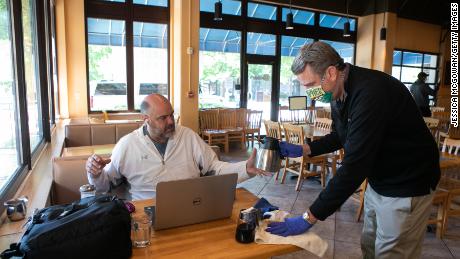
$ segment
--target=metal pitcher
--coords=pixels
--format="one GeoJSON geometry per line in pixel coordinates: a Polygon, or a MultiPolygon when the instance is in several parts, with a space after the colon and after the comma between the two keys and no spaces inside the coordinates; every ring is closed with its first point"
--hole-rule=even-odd
{"type": "Polygon", "coordinates": [[[12,199],[5,202],[4,205],[6,207],[6,211],[8,218],[12,221],[16,221],[24,219],[27,213],[27,209],[26,204],[28,202],[28,198],[26,197],[22,197],[20,198],[12,199]]]}
{"type": "Polygon", "coordinates": [[[263,170],[267,172],[279,172],[281,164],[280,155],[280,151],[279,140],[275,138],[269,137],[264,137],[264,143],[262,148],[258,150],[256,167],[263,170]]]}

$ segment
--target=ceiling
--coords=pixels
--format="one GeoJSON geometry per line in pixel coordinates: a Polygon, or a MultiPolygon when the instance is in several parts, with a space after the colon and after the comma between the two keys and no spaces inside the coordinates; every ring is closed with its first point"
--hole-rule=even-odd
{"type": "MultiPolygon", "coordinates": [[[[450,20],[450,1],[444,0],[291,0],[293,6],[303,7],[336,13],[346,14],[347,13],[346,9],[347,1],[349,6],[349,14],[355,16],[363,16],[371,14],[380,13],[386,10],[395,13],[400,17],[415,20],[431,23],[447,27],[450,20]]],[[[261,1],[289,5],[290,0],[259,0],[261,1]]]]}

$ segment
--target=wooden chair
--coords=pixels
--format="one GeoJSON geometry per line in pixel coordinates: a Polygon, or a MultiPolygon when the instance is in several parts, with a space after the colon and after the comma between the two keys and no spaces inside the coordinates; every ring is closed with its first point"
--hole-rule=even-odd
{"type": "Polygon", "coordinates": [[[432,204],[437,206],[437,211],[436,216],[437,217],[433,218],[430,217],[427,224],[435,224],[436,226],[436,237],[442,239],[444,235],[443,231],[445,230],[444,223],[445,225],[446,214],[446,210],[448,202],[448,192],[442,191],[437,191],[434,196],[433,199],[432,204]]]}
{"type": "Polygon", "coordinates": [[[449,127],[450,117],[450,112],[440,111],[434,111],[436,112],[432,112],[432,116],[431,117],[439,120],[439,125],[438,123],[439,131],[442,132],[447,133],[449,127]]]}
{"type": "Polygon", "coordinates": [[[257,140],[259,144],[260,142],[260,131],[263,111],[253,111],[249,110],[247,113],[247,118],[245,130],[245,136],[247,143],[248,147],[249,145],[249,141],[252,141],[252,146],[254,146],[255,135],[257,132],[257,140]]]}
{"type": "MultiPolygon", "coordinates": [[[[288,171],[295,174],[299,175],[295,190],[300,191],[301,184],[304,178],[320,175],[321,177],[321,182],[323,189],[325,186],[325,177],[326,165],[327,161],[325,156],[307,157],[302,156],[298,158],[290,158],[286,157],[285,166],[283,171],[282,182],[280,183],[284,183],[288,171]],[[314,171],[310,171],[306,168],[309,163],[313,165],[321,167],[321,170],[318,172],[314,171]]],[[[304,145],[304,138],[303,127],[289,124],[283,124],[283,127],[286,139],[286,142],[298,145],[304,145]]]]}
{"type": "Polygon", "coordinates": [[[447,228],[447,222],[449,217],[456,216],[460,216],[460,180],[446,177],[441,177],[440,184],[439,182],[438,188],[442,191],[447,192],[447,199],[445,209],[445,216],[443,220],[442,227],[442,231],[441,235],[444,236],[446,232],[447,228]]]}
{"type": "Polygon", "coordinates": [[[280,124],[277,122],[272,121],[268,120],[264,120],[264,123],[266,131],[266,136],[270,137],[275,138],[281,141],[282,139],[282,134],[280,124]]]}
{"type": "Polygon", "coordinates": [[[457,155],[460,145],[460,141],[459,139],[455,139],[448,138],[444,139],[443,147],[442,148],[442,152],[448,152],[448,153],[457,155]]]}
{"type": "Polygon", "coordinates": [[[240,122],[243,126],[244,127],[238,127],[237,112],[237,110],[233,109],[219,109],[218,113],[219,119],[219,128],[220,130],[224,130],[227,132],[228,138],[228,142],[239,142],[241,145],[241,149],[246,149],[245,141],[244,124],[240,122]]]}
{"type": "Polygon", "coordinates": [[[435,139],[439,146],[439,119],[434,118],[430,117],[423,117],[424,120],[426,125],[435,139]]]}
{"type": "Polygon", "coordinates": [[[294,121],[292,115],[292,113],[288,106],[280,106],[279,109],[279,116],[278,116],[280,124],[281,123],[289,123],[294,121]]]}
{"type": "Polygon", "coordinates": [[[445,107],[439,107],[433,106],[435,107],[430,107],[431,112],[443,112],[445,111],[445,107]]]}
{"type": "Polygon", "coordinates": [[[225,153],[228,153],[229,149],[228,144],[228,136],[227,131],[219,129],[219,111],[216,109],[211,109],[209,110],[203,110],[199,111],[200,133],[204,141],[208,143],[211,146],[217,144],[223,144],[225,153]]]}

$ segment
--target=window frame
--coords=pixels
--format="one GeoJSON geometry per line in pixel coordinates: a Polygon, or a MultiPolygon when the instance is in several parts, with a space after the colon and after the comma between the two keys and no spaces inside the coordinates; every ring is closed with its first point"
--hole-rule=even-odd
{"type": "MultiPolygon", "coordinates": [[[[34,79],[37,83],[36,89],[39,100],[37,104],[41,110],[41,119],[38,123],[42,130],[42,136],[37,145],[31,151],[30,143],[28,114],[26,92],[24,50],[24,43],[22,13],[22,1],[14,0],[5,0],[8,14],[12,57],[12,71],[14,80],[13,85],[15,93],[16,137],[16,147],[18,154],[18,166],[1,189],[0,196],[0,202],[3,202],[14,197],[18,189],[38,159],[47,142],[51,141],[49,113],[50,107],[54,105],[54,100],[50,102],[48,92],[51,86],[48,83],[48,74],[47,69],[40,68],[47,68],[47,43],[48,39],[45,30],[49,26],[45,20],[45,16],[49,6],[47,2],[54,0],[35,1],[31,12],[33,15],[31,22],[34,23],[33,32],[37,38],[33,47],[37,51],[36,56],[36,60],[33,65],[39,68],[34,79]]],[[[4,207],[0,207],[0,214],[4,211],[4,207]]]]}
{"type": "MultiPolygon", "coordinates": [[[[141,110],[135,109],[134,76],[134,43],[133,26],[134,22],[138,22],[157,23],[166,25],[167,29],[167,54],[168,70],[167,68],[168,99],[171,99],[170,70],[170,16],[169,12],[170,8],[170,0],[168,0],[168,7],[154,6],[137,4],[133,4],[133,0],[127,0],[124,2],[116,2],[93,0],[85,0],[84,6],[85,28],[85,49],[86,61],[89,61],[88,52],[88,18],[121,20],[125,22],[126,60],[127,110],[106,110],[107,113],[112,113],[138,112],[141,110]]],[[[91,111],[90,97],[89,62],[86,62],[87,100],[87,109],[89,114],[98,114],[103,111],[91,111]]]]}
{"type": "MultiPolygon", "coordinates": [[[[356,63],[356,53],[358,28],[357,26],[359,17],[350,16],[349,19],[355,20],[355,30],[350,32],[350,37],[343,37],[341,29],[323,27],[319,26],[319,22],[320,14],[328,14],[338,16],[338,14],[298,7],[294,8],[302,11],[306,11],[314,13],[314,21],[313,25],[302,24],[294,23],[294,29],[290,30],[286,30],[286,24],[282,19],[282,10],[287,6],[253,0],[241,0],[241,16],[222,13],[222,21],[214,21],[214,13],[204,11],[200,11],[200,28],[232,30],[241,32],[241,46],[240,51],[241,55],[240,74],[240,82],[241,86],[240,99],[240,107],[244,108],[247,107],[247,99],[248,83],[246,78],[247,74],[247,69],[248,57],[257,58],[253,56],[265,56],[262,55],[247,54],[247,33],[250,32],[276,35],[275,56],[267,56],[276,58],[276,73],[273,73],[273,80],[276,85],[280,86],[281,48],[281,42],[282,36],[288,36],[313,39],[314,41],[323,40],[354,44],[353,63],[356,63]],[[276,6],[276,20],[271,20],[248,17],[248,4],[249,2],[267,5],[276,6]]],[[[274,89],[272,96],[279,101],[279,96],[280,90],[278,86],[278,89],[274,89]]],[[[272,111],[271,119],[276,121],[278,116],[277,106],[276,111],[272,111]]],[[[264,60],[264,57],[259,58],[264,60]]]]}
{"type": "Polygon", "coordinates": [[[434,83],[428,83],[426,84],[435,86],[437,83],[438,85],[440,67],[439,69],[440,55],[439,53],[429,52],[414,50],[396,48],[393,50],[393,54],[396,50],[401,52],[401,58],[400,64],[393,64],[393,56],[392,54],[392,71],[394,67],[398,67],[399,69],[399,78],[396,78],[405,85],[409,84],[413,84],[414,82],[401,81],[402,75],[402,69],[405,68],[420,68],[421,72],[425,70],[433,70],[436,72],[435,77],[434,83]],[[421,66],[407,65],[403,65],[404,55],[407,52],[419,54],[422,54],[422,57],[421,66]],[[425,55],[432,55],[437,57],[436,63],[436,67],[428,67],[430,66],[425,67],[424,64],[425,55]]]}

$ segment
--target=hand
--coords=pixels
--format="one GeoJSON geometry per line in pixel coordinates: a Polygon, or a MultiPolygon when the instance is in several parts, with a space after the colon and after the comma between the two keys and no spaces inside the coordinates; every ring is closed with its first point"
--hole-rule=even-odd
{"type": "Polygon", "coordinates": [[[292,144],[284,141],[281,141],[280,144],[280,153],[282,157],[289,157],[293,158],[295,157],[299,157],[303,156],[303,146],[301,145],[292,144]]]}
{"type": "Polygon", "coordinates": [[[251,176],[251,177],[256,175],[263,176],[271,176],[271,174],[265,171],[258,168],[256,168],[256,159],[257,149],[254,148],[252,153],[246,163],[246,168],[247,174],[251,176]]]}
{"type": "Polygon", "coordinates": [[[309,230],[313,225],[308,222],[304,220],[302,216],[296,216],[298,217],[290,218],[286,218],[284,222],[273,222],[269,224],[267,229],[266,230],[266,231],[276,235],[282,236],[284,237],[294,235],[298,235],[303,233],[309,230]]]}
{"type": "Polygon", "coordinates": [[[104,159],[99,156],[95,154],[94,154],[88,158],[86,164],[86,171],[91,174],[93,175],[91,176],[97,177],[101,174],[102,170],[105,166],[107,164],[111,162],[111,159],[104,159]]]}
{"type": "Polygon", "coordinates": [[[266,199],[262,197],[257,202],[253,207],[260,210],[262,215],[267,212],[277,210],[280,208],[269,203],[266,199]]]}

